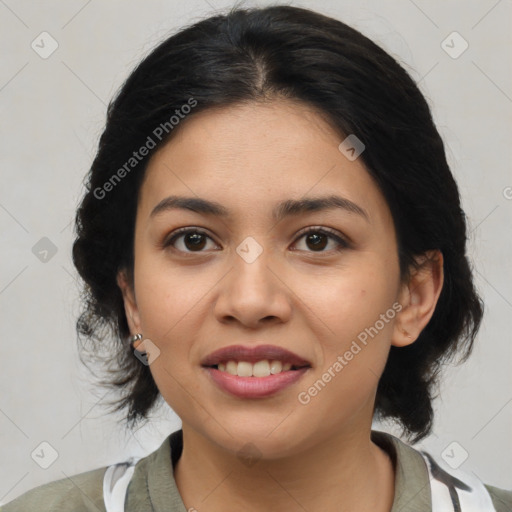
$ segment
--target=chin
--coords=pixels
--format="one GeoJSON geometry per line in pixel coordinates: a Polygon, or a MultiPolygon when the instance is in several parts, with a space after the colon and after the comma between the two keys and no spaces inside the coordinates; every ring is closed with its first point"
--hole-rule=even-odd
{"type": "Polygon", "coordinates": [[[215,432],[221,436],[214,435],[209,436],[211,440],[224,449],[234,454],[242,461],[248,458],[248,463],[259,459],[263,460],[274,460],[286,457],[297,453],[302,445],[302,440],[298,438],[298,432],[304,432],[297,427],[297,432],[295,435],[290,429],[276,428],[279,422],[256,424],[253,422],[243,424],[233,425],[222,423],[226,430],[220,429],[222,432],[215,432]]]}

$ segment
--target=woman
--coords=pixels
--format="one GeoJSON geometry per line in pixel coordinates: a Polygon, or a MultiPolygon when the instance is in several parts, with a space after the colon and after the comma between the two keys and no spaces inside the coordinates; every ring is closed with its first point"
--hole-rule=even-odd
{"type": "Polygon", "coordinates": [[[465,253],[466,224],[457,186],[447,164],[443,144],[424,98],[403,68],[372,41],[343,23],[305,9],[279,6],[253,10],[237,10],[196,23],[164,41],[135,69],[109,107],[107,123],[89,177],[87,191],[77,213],[77,236],[73,249],[74,262],[85,283],[85,310],[77,325],[80,334],[101,344],[111,328],[119,341],[117,375],[111,384],[125,391],[122,400],[113,404],[116,410],[126,409],[130,426],[143,419],[161,396],[182,420],[182,429],[171,434],[153,454],[41,486],[5,506],[2,510],[201,511],[428,511],[511,510],[512,492],[488,485],[459,469],[445,471],[438,460],[391,435],[370,429],[374,417],[395,420],[414,443],[431,433],[433,419],[432,394],[442,365],[454,356],[468,358],[484,312],[465,253]]]}

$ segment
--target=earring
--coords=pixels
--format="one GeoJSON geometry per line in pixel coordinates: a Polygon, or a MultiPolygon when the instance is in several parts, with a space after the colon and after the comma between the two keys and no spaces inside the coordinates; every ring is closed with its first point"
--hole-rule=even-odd
{"type": "Polygon", "coordinates": [[[140,340],[142,340],[143,336],[141,333],[137,333],[139,334],[134,335],[129,338],[129,342],[132,349],[134,348],[134,343],[140,340]]]}

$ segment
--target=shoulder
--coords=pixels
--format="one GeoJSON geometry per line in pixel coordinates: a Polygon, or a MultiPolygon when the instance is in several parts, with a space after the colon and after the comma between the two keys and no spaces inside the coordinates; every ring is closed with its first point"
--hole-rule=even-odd
{"type": "Polygon", "coordinates": [[[472,472],[468,472],[450,467],[441,459],[432,457],[428,452],[413,447],[393,435],[379,431],[372,431],[372,439],[388,451],[392,458],[395,468],[395,500],[392,511],[399,511],[404,509],[404,503],[417,505],[428,510],[447,510],[453,507],[445,500],[449,498],[460,503],[460,510],[492,510],[496,512],[512,512],[512,490],[507,490],[484,483],[472,472]]]}
{"type": "Polygon", "coordinates": [[[183,510],[184,506],[173,480],[172,463],[180,457],[182,446],[182,431],[180,430],[168,436],[157,449],[145,456],[131,456],[123,461],[47,483],[31,489],[12,501],[0,507],[0,512],[105,512],[109,510],[120,510],[120,504],[125,503],[128,510],[149,510],[153,499],[160,500],[162,510],[169,510],[169,504],[176,504],[174,510],[183,510]]]}
{"type": "Polygon", "coordinates": [[[488,484],[484,484],[492,499],[496,512],[508,512],[512,511],[512,490],[507,490],[500,488],[498,488],[488,484]]]}
{"type": "Polygon", "coordinates": [[[102,467],[41,485],[26,492],[12,501],[0,507],[0,512],[70,512],[105,512],[105,508],[103,496],[103,479],[107,467],[102,467]]]}

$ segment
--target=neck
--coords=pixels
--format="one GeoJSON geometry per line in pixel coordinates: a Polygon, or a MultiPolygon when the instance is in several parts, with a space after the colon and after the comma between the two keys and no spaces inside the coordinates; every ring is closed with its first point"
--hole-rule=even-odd
{"type": "Polygon", "coordinates": [[[183,429],[183,452],[174,469],[175,480],[187,510],[208,510],[208,512],[244,510],[254,512],[273,510],[302,511],[306,510],[376,512],[387,512],[391,511],[394,495],[394,469],[388,454],[370,440],[370,428],[353,430],[316,444],[308,449],[284,458],[272,459],[256,458],[252,464],[223,449],[184,424],[183,429]]]}

